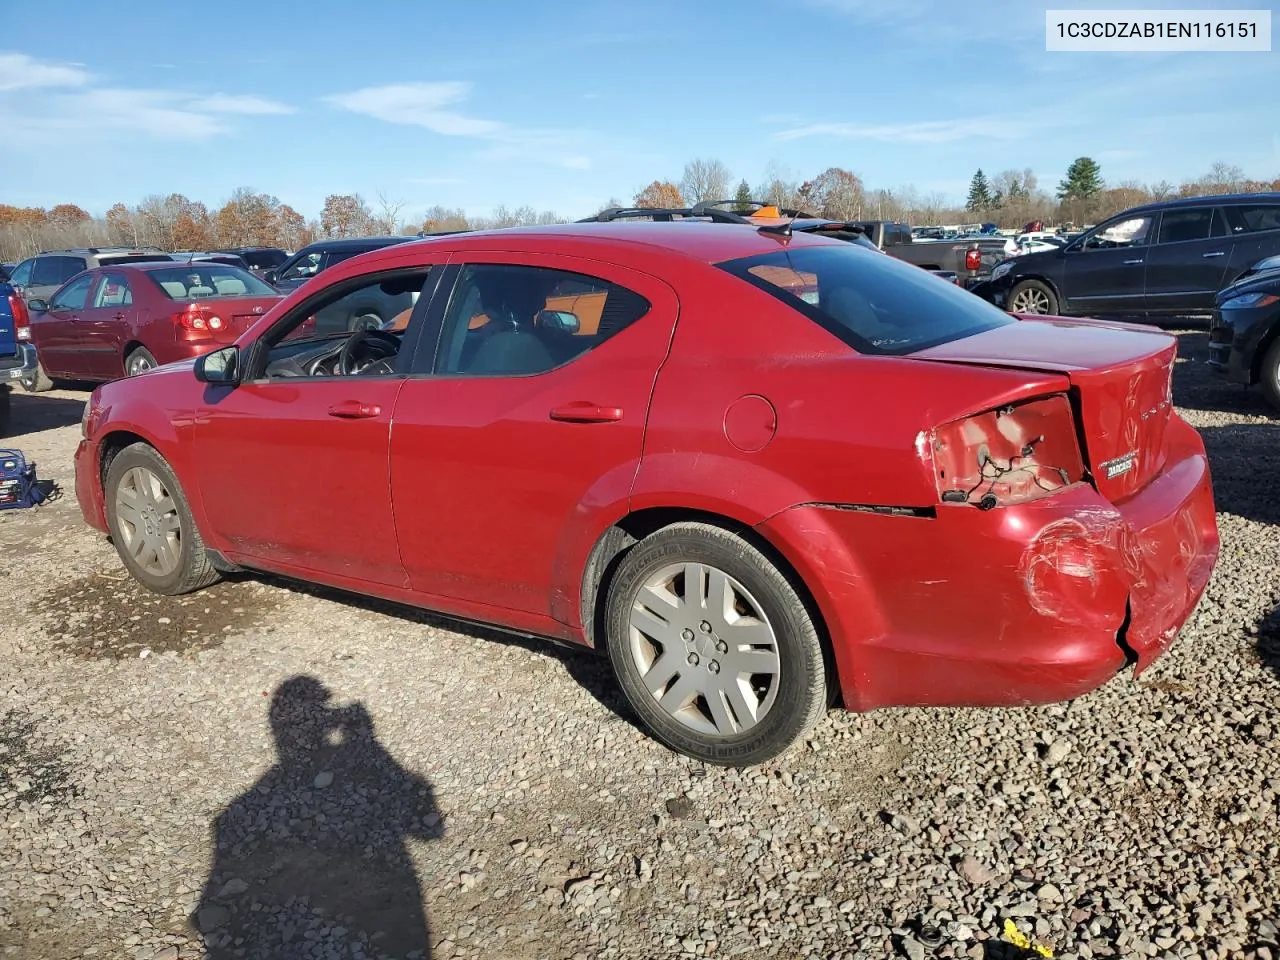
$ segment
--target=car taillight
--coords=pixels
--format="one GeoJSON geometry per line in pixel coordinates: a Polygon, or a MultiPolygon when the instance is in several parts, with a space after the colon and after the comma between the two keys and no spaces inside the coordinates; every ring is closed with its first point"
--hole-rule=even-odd
{"type": "Polygon", "coordinates": [[[203,337],[213,336],[225,328],[226,324],[224,320],[215,314],[211,308],[204,306],[193,304],[186,309],[175,314],[174,319],[179,331],[185,334],[187,339],[199,339],[203,337]]]}
{"type": "Polygon", "coordinates": [[[10,293],[7,298],[12,315],[14,319],[15,332],[17,340],[29,340],[31,336],[30,327],[30,313],[22,296],[16,293],[10,293]]]}
{"type": "Polygon", "coordinates": [[[976,271],[981,269],[982,261],[981,250],[976,248],[966,250],[965,257],[965,269],[971,271],[976,271]]]}
{"type": "Polygon", "coordinates": [[[943,425],[933,431],[932,456],[938,492],[942,502],[972,504],[984,509],[1036,500],[1084,478],[1084,471],[1071,408],[1066,396],[1058,395],[1005,406],[943,425]]]}

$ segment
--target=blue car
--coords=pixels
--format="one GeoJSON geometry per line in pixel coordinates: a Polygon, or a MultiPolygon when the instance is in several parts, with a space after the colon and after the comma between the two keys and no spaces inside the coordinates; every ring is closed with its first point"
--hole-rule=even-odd
{"type": "Polygon", "coordinates": [[[25,322],[27,318],[26,307],[20,296],[6,278],[0,279],[0,435],[7,433],[10,419],[10,401],[12,385],[36,375],[38,368],[35,349],[26,338],[29,334],[25,322]]]}

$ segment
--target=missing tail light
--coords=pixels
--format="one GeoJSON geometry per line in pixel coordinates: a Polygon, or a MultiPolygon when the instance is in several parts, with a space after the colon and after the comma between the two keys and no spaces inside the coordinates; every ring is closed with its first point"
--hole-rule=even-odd
{"type": "Polygon", "coordinates": [[[969,271],[977,271],[981,269],[982,263],[982,257],[981,250],[977,248],[967,249],[965,256],[965,268],[969,271]]]}
{"type": "Polygon", "coordinates": [[[227,327],[225,321],[209,307],[192,303],[188,308],[175,314],[174,319],[180,338],[188,340],[196,340],[214,337],[227,327]]]}
{"type": "Polygon", "coordinates": [[[1070,403],[1065,395],[1056,395],[993,409],[937,428],[932,435],[932,457],[939,496],[943,502],[972,504],[984,509],[1030,501],[1053,493],[1083,479],[1084,471],[1070,403]]]}
{"type": "Polygon", "coordinates": [[[17,340],[22,341],[30,340],[31,336],[30,325],[30,315],[25,301],[22,296],[16,293],[10,293],[7,298],[11,313],[13,317],[15,333],[17,340]]]}

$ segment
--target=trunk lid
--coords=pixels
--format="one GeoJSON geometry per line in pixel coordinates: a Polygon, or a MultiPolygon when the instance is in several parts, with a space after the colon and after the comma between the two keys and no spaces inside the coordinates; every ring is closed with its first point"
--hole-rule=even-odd
{"type": "Polygon", "coordinates": [[[1063,373],[1070,380],[1086,461],[1099,492],[1115,503],[1139,491],[1162,470],[1165,463],[1165,431],[1173,413],[1171,392],[1172,372],[1177,352],[1177,338],[1159,331],[1130,324],[1056,318],[1029,318],[910,355],[915,359],[1063,373]]]}
{"type": "Polygon", "coordinates": [[[214,338],[217,342],[229,344],[233,342],[264,314],[277,304],[284,297],[277,295],[256,295],[254,296],[233,296],[193,298],[179,302],[206,310],[220,317],[225,325],[214,338]]]}

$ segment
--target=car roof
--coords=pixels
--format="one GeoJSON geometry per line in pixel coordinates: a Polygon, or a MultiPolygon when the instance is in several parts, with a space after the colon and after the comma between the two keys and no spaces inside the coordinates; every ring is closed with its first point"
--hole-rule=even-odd
{"type": "MultiPolygon", "coordinates": [[[[446,244],[452,249],[504,249],[536,251],[544,249],[547,240],[562,241],[571,246],[586,243],[622,252],[640,245],[682,255],[697,260],[713,263],[783,250],[783,238],[761,232],[746,225],[717,223],[694,220],[664,222],[583,222],[477,231],[413,240],[420,244],[446,244]]],[[[843,244],[843,241],[819,237],[806,232],[796,232],[786,241],[789,247],[843,244]]]]}
{"type": "Polygon", "coordinates": [[[319,240],[309,244],[300,251],[319,249],[341,249],[355,247],[367,247],[371,249],[392,244],[412,241],[419,238],[412,236],[379,236],[373,237],[339,238],[319,240]]]}
{"type": "Polygon", "coordinates": [[[1280,192],[1264,192],[1215,195],[1202,195],[1157,201],[1130,208],[1123,212],[1151,211],[1192,206],[1221,205],[1230,206],[1247,203],[1280,203],[1280,192]]]}

